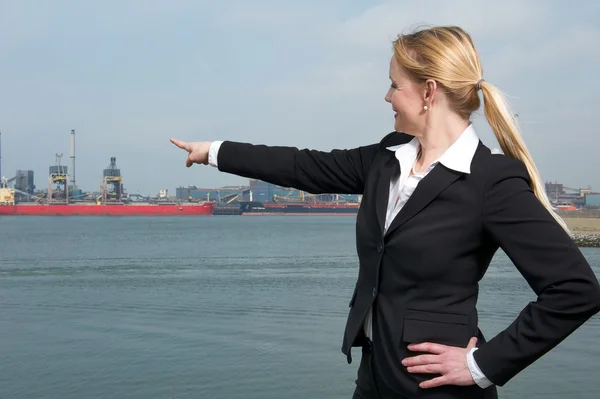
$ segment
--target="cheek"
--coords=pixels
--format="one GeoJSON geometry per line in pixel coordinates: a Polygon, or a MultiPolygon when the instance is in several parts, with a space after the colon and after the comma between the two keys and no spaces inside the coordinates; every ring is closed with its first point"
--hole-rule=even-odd
{"type": "Polygon", "coordinates": [[[417,105],[411,99],[404,95],[400,95],[400,93],[396,92],[397,94],[392,97],[392,103],[395,109],[403,116],[411,118],[417,116],[418,112],[418,108],[414,105],[417,105]]]}
{"type": "Polygon", "coordinates": [[[421,115],[422,107],[418,101],[418,100],[404,96],[395,95],[392,99],[392,104],[398,112],[398,116],[395,120],[395,125],[394,123],[395,130],[414,134],[420,130],[421,120],[422,119],[421,115]]]}
{"type": "Polygon", "coordinates": [[[414,118],[418,117],[423,109],[423,104],[422,106],[421,101],[413,96],[405,96],[400,99],[402,107],[403,112],[409,116],[414,118]]]}
{"type": "Polygon", "coordinates": [[[404,113],[405,106],[404,101],[402,97],[398,91],[394,91],[391,98],[391,102],[394,108],[395,109],[400,113],[404,113]]]}

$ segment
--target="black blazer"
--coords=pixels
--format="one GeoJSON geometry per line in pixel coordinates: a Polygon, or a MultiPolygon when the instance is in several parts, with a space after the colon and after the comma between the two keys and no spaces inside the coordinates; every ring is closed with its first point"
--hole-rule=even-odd
{"type": "MultiPolygon", "coordinates": [[[[413,136],[394,132],[383,138],[380,143],[349,150],[319,151],[238,143],[224,141],[217,156],[219,170],[313,193],[364,194],[356,222],[356,242],[360,267],[343,338],[342,351],[351,363],[351,347],[363,345],[363,322],[368,310],[373,304],[373,358],[383,381],[399,394],[410,396],[419,391],[418,383],[433,375],[410,375],[400,361],[409,354],[406,345],[426,341],[465,347],[472,336],[479,336],[478,349],[474,354],[475,361],[490,381],[501,386],[560,342],[600,309],[600,289],[598,281],[586,260],[572,240],[535,197],[530,187],[528,174],[522,162],[503,155],[494,155],[480,142],[472,161],[470,175],[454,171],[439,164],[423,179],[384,235],[384,225],[391,177],[400,172],[398,160],[386,147],[409,142],[413,136]],[[503,249],[538,296],[536,301],[527,305],[511,325],[487,342],[478,328],[477,300],[479,283],[499,247],[503,249]]],[[[480,387],[469,387],[469,397],[483,396],[480,387]]],[[[436,390],[458,388],[446,387],[420,392],[425,395],[436,390]]]]}

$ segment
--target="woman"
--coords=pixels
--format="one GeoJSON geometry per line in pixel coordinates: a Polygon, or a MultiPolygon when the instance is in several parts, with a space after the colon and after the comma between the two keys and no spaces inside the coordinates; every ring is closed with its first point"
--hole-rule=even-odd
{"type": "Polygon", "coordinates": [[[518,131],[518,127],[501,93],[483,79],[479,57],[469,35],[457,27],[436,27],[401,36],[394,43],[394,54],[390,63],[391,86],[385,98],[395,112],[395,132],[388,134],[379,143],[354,149],[326,152],[228,142],[187,143],[172,139],[174,144],[188,151],[187,167],[195,163],[210,164],[222,171],[316,193],[343,193],[364,194],[356,224],[357,246],[360,266],[341,349],[351,363],[351,347],[360,346],[363,352],[354,398],[497,398],[496,385],[501,386],[564,339],[600,309],[600,287],[594,273],[569,236],[563,221],[553,212],[532,159],[518,131]],[[477,306],[478,285],[497,249],[502,247],[539,297],[527,305],[511,325],[487,343],[478,327],[477,306]],[[480,141],[468,118],[480,107],[479,90],[483,98],[485,114],[505,154],[495,155],[480,141]]]}

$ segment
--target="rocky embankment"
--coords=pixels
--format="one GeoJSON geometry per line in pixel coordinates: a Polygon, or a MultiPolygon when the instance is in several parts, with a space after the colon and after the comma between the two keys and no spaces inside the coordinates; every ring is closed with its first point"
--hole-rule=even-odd
{"type": "Polygon", "coordinates": [[[583,234],[573,233],[571,236],[578,247],[600,247],[600,234],[583,234]]]}
{"type": "Polygon", "coordinates": [[[579,247],[600,247],[600,218],[597,212],[593,214],[589,212],[580,214],[574,212],[574,213],[567,215],[563,214],[561,215],[567,224],[572,234],[572,238],[579,247]]]}

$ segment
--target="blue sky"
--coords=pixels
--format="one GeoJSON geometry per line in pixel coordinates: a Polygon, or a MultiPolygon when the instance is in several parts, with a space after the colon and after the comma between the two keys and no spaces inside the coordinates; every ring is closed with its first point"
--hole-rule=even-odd
{"type": "MultiPolygon", "coordinates": [[[[599,82],[600,52],[599,2],[536,1],[481,2],[464,0],[415,2],[411,1],[190,1],[126,0],[105,2],[0,0],[0,129],[2,133],[2,174],[9,178],[18,169],[34,169],[38,188],[47,186],[46,174],[58,151],[69,162],[69,131],[77,130],[77,184],[86,191],[99,188],[103,170],[115,155],[128,191],[150,194],[188,184],[206,187],[245,183],[244,179],[206,167],[185,168],[185,155],[168,142],[172,136],[185,140],[230,140],[321,149],[346,148],[376,142],[393,129],[393,112],[383,98],[388,86],[388,67],[393,37],[423,24],[457,24],[471,33],[481,55],[485,80],[504,90],[521,118],[523,134],[544,179],[561,182],[570,187],[591,186],[600,191],[598,148],[600,143],[597,119],[600,114],[599,82]]],[[[480,110],[473,120],[481,138],[490,147],[498,146],[480,110]]]]}

